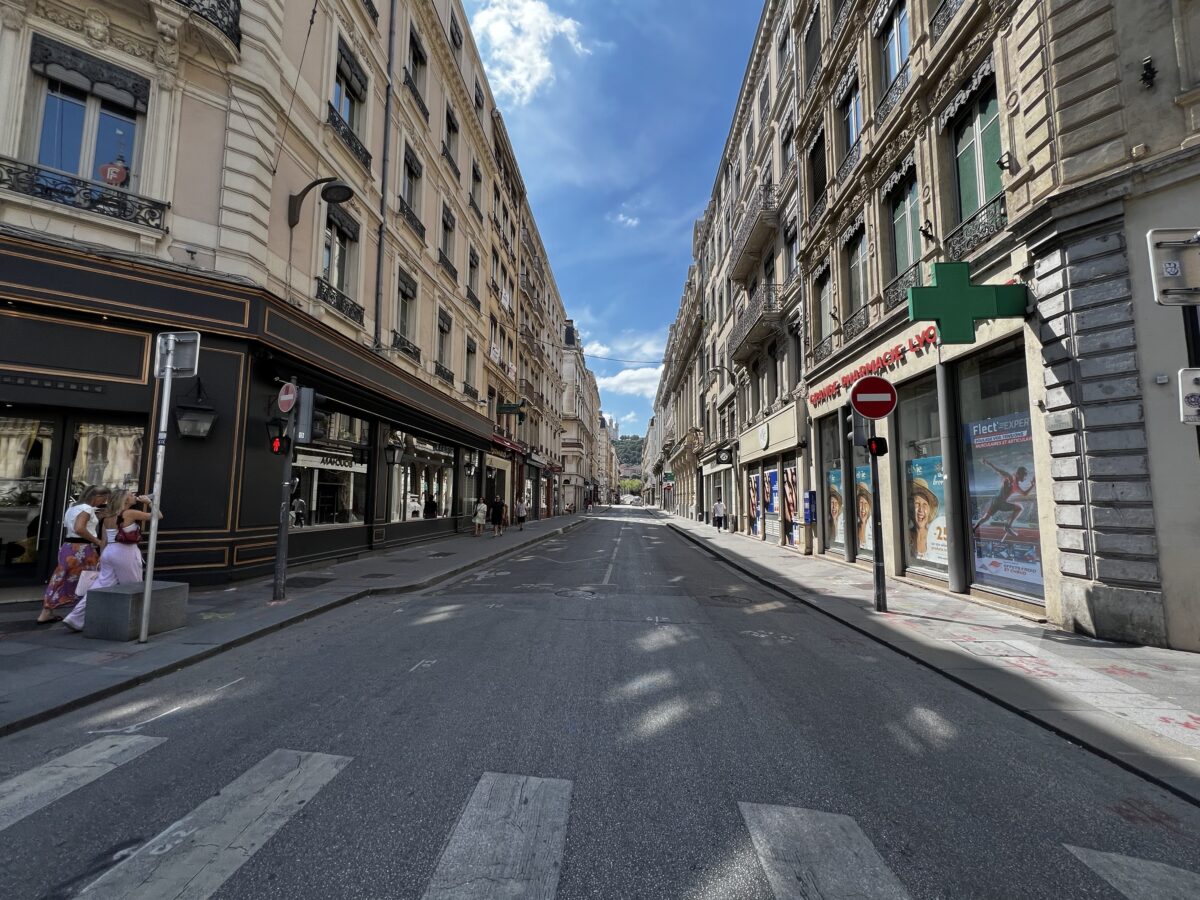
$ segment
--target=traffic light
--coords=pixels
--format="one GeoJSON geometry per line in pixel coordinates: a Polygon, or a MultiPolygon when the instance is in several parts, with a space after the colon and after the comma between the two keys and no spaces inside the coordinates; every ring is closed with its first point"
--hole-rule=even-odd
{"type": "Polygon", "coordinates": [[[273,455],[285,455],[290,451],[291,443],[291,438],[286,436],[272,436],[270,443],[270,448],[273,455]]]}
{"type": "Polygon", "coordinates": [[[870,456],[875,457],[882,457],[886,455],[888,451],[888,447],[886,439],[882,437],[870,437],[867,442],[867,449],[870,456]]]}

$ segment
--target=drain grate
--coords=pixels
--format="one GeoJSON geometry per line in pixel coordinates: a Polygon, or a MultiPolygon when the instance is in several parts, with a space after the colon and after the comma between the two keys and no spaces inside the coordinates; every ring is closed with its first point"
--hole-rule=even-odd
{"type": "Polygon", "coordinates": [[[332,582],[337,579],[330,577],[297,576],[287,580],[287,586],[293,588],[302,589],[318,587],[332,582]]]}
{"type": "Polygon", "coordinates": [[[593,591],[577,589],[568,589],[555,592],[555,596],[566,598],[588,599],[596,597],[596,593],[593,591]]]}

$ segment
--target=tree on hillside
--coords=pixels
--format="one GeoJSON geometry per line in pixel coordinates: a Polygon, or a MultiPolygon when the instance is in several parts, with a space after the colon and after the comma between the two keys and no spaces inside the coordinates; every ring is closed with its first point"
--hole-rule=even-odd
{"type": "Polygon", "coordinates": [[[622,494],[631,494],[636,496],[640,496],[643,484],[641,478],[629,478],[620,480],[620,489],[622,494]]]}
{"type": "Polygon", "coordinates": [[[643,437],[635,435],[627,435],[619,438],[613,443],[619,462],[623,465],[640,465],[643,449],[643,437]]]}

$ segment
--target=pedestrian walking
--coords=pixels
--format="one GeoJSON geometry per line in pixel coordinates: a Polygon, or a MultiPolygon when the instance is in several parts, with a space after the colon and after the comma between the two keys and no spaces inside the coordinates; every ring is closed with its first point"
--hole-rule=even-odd
{"type": "Polygon", "coordinates": [[[423,510],[423,519],[433,519],[437,518],[437,504],[432,492],[426,492],[426,497],[423,510]]]}
{"type": "Polygon", "coordinates": [[[488,505],[483,497],[479,497],[475,506],[473,519],[474,529],[474,536],[481,536],[488,517],[488,505]]]}
{"type": "Polygon", "coordinates": [[[43,596],[43,607],[36,622],[39,626],[63,620],[55,611],[61,607],[76,603],[86,590],[99,568],[103,539],[97,511],[106,507],[110,497],[109,489],[102,486],[88,486],[79,501],[67,510],[63,520],[64,540],[59,549],[58,563],[43,596]]]}
{"type": "Polygon", "coordinates": [[[493,537],[500,537],[503,533],[503,527],[505,511],[505,505],[499,496],[496,496],[491,505],[490,510],[490,520],[493,527],[493,537]]]}
{"type": "Polygon", "coordinates": [[[523,498],[519,498],[515,505],[515,511],[517,522],[519,526],[519,530],[523,531],[525,522],[527,517],[527,507],[523,498]]]}
{"type": "MultiPolygon", "coordinates": [[[[102,516],[104,547],[100,556],[99,575],[88,591],[120,585],[143,581],[143,560],[139,545],[143,524],[151,520],[150,499],[147,495],[136,495],[127,490],[118,490],[112,496],[102,516]]],[[[77,633],[83,630],[86,605],[86,594],[62,622],[67,628],[77,633]]],[[[163,518],[160,510],[157,518],[163,518]]]]}
{"type": "Polygon", "coordinates": [[[713,523],[716,527],[720,534],[725,524],[726,511],[723,502],[718,498],[713,505],[712,511],[713,523]]]}

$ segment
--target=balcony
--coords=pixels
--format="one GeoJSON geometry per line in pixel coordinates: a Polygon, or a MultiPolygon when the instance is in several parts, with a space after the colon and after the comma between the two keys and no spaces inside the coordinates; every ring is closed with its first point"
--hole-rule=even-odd
{"type": "Polygon", "coordinates": [[[391,344],[392,348],[405,354],[419,364],[421,360],[421,350],[416,344],[398,332],[393,330],[391,344]]]}
{"type": "Polygon", "coordinates": [[[854,4],[849,0],[842,0],[840,5],[835,14],[835,18],[828,43],[830,47],[836,44],[844,31],[849,20],[851,11],[854,4]]]}
{"type": "Polygon", "coordinates": [[[879,127],[885,122],[889,114],[898,104],[911,82],[911,62],[907,61],[880,101],[874,114],[875,123],[879,127]]]}
{"type": "Polygon", "coordinates": [[[532,239],[528,230],[525,226],[522,226],[521,231],[521,242],[531,256],[536,258],[537,252],[534,246],[532,239]]]}
{"type": "Polygon", "coordinates": [[[340,290],[322,278],[318,278],[316,282],[317,286],[316,295],[318,299],[358,325],[363,326],[365,315],[365,309],[340,290]]]}
{"type": "Polygon", "coordinates": [[[405,199],[401,196],[399,200],[400,215],[412,230],[416,233],[424,244],[426,231],[424,226],[414,211],[405,199]]]}
{"type": "Polygon", "coordinates": [[[428,123],[430,116],[429,110],[413,77],[409,69],[405,66],[403,81],[414,101],[428,123]]]}
{"type": "Polygon", "coordinates": [[[730,275],[735,281],[742,281],[759,265],[761,258],[761,249],[764,242],[778,227],[778,197],[775,185],[765,184],[753,192],[732,245],[730,275]]]}
{"type": "Polygon", "coordinates": [[[870,322],[870,304],[864,304],[847,319],[843,327],[843,342],[848,343],[866,330],[870,322]]]}
{"type": "Polygon", "coordinates": [[[443,269],[448,273],[453,280],[457,283],[458,275],[457,269],[443,250],[439,249],[438,255],[439,259],[439,263],[443,269]]]}
{"type": "Polygon", "coordinates": [[[934,13],[930,23],[930,39],[931,45],[936,43],[948,28],[958,10],[965,4],[966,0],[944,0],[934,13]]]}
{"type": "Polygon", "coordinates": [[[163,232],[167,230],[164,221],[166,212],[171,204],[142,197],[104,184],[96,183],[4,157],[0,157],[0,188],[48,202],[55,203],[163,232]]]}
{"type": "Polygon", "coordinates": [[[531,328],[526,324],[522,324],[520,328],[520,338],[531,351],[535,349],[538,342],[531,328]]]}
{"type": "Polygon", "coordinates": [[[438,378],[447,383],[453,385],[455,381],[455,377],[454,372],[440,362],[435,361],[434,366],[434,371],[438,378]]]}
{"type": "Polygon", "coordinates": [[[528,297],[533,298],[536,296],[536,290],[532,280],[527,273],[522,273],[519,277],[520,288],[528,297]]]}
{"type": "Polygon", "coordinates": [[[466,289],[466,295],[467,299],[476,310],[482,312],[482,304],[480,299],[472,288],[468,286],[466,289]]]}
{"type": "Polygon", "coordinates": [[[817,344],[813,351],[813,360],[814,364],[819,364],[830,356],[833,351],[833,343],[834,339],[833,335],[829,335],[817,344]]]}
{"type": "Polygon", "coordinates": [[[838,169],[836,175],[836,179],[839,184],[843,183],[856,166],[861,157],[861,140],[856,140],[852,147],[850,147],[838,169]]]}
{"type": "Polygon", "coordinates": [[[371,155],[353,129],[342,117],[332,103],[328,103],[327,123],[331,126],[340,139],[354,157],[366,167],[370,167],[371,155]]]}
{"type": "Polygon", "coordinates": [[[1006,202],[1003,193],[989,202],[943,239],[947,261],[962,261],[976,249],[988,240],[1005,229],[1007,225],[1006,202]]]}
{"type": "Polygon", "coordinates": [[[778,287],[773,283],[766,283],[759,286],[746,308],[740,312],[727,341],[727,350],[730,357],[736,362],[743,362],[755,353],[758,347],[777,333],[784,314],[778,296],[778,287]]]}
{"type": "Polygon", "coordinates": [[[922,281],[921,274],[921,266],[918,262],[899,275],[884,288],[884,305],[885,311],[889,312],[902,305],[907,303],[907,296],[908,288],[921,285],[922,281]]]}
{"type": "Polygon", "coordinates": [[[808,216],[807,223],[810,229],[814,227],[816,223],[823,215],[827,209],[828,205],[828,190],[822,192],[822,194],[812,205],[808,216]]]}
{"type": "Polygon", "coordinates": [[[379,17],[379,13],[377,8],[372,0],[363,0],[363,5],[374,24],[378,25],[379,17]]]}
{"type": "Polygon", "coordinates": [[[477,401],[479,398],[479,392],[477,388],[468,383],[464,382],[462,389],[463,394],[470,399],[477,401]]]}
{"type": "Polygon", "coordinates": [[[469,195],[468,200],[468,204],[482,226],[484,220],[484,215],[473,195],[469,195]]]}
{"type": "Polygon", "coordinates": [[[210,24],[226,37],[235,47],[240,48],[241,33],[240,28],[240,15],[241,7],[240,0],[176,0],[179,4],[210,24]]]}

